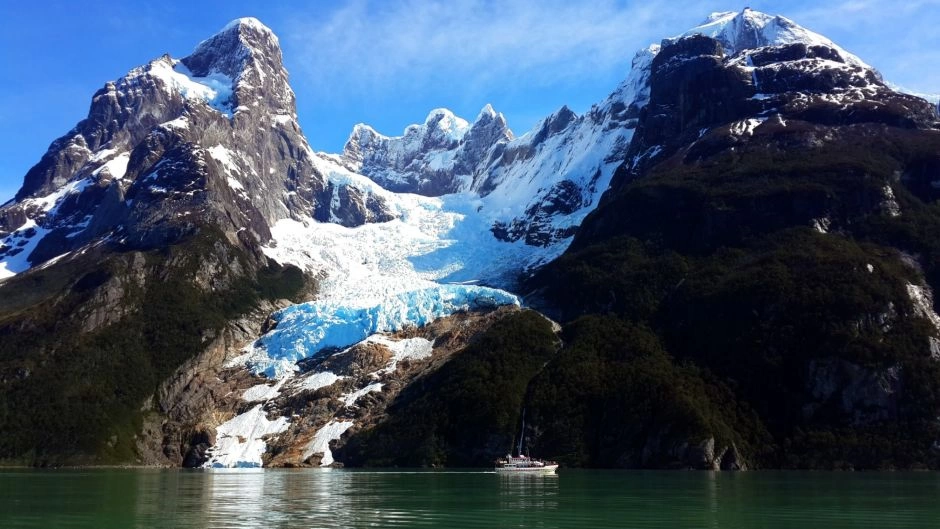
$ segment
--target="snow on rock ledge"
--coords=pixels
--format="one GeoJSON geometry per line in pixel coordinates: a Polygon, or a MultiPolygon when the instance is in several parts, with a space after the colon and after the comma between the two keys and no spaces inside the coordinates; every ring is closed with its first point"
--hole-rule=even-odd
{"type": "MultiPolygon", "coordinates": [[[[937,331],[940,336],[940,316],[935,311],[933,307],[933,295],[929,287],[915,285],[910,283],[906,285],[908,294],[912,302],[915,314],[928,320],[937,331]]],[[[940,360],[940,341],[935,337],[929,337],[929,343],[932,357],[936,360],[940,360]]]]}
{"type": "Polygon", "coordinates": [[[303,455],[304,461],[315,454],[319,453],[323,454],[320,464],[320,466],[330,466],[334,461],[329,445],[331,441],[339,439],[354,423],[351,421],[331,421],[316,432],[314,437],[308,445],[303,455]]]}
{"type": "Polygon", "coordinates": [[[208,468],[250,468],[262,466],[262,457],[267,447],[263,438],[268,435],[280,433],[286,430],[289,425],[289,420],[285,417],[279,417],[272,421],[268,419],[262,405],[258,404],[250,410],[233,418],[217,427],[217,437],[215,445],[209,451],[210,459],[203,465],[208,468]]]}

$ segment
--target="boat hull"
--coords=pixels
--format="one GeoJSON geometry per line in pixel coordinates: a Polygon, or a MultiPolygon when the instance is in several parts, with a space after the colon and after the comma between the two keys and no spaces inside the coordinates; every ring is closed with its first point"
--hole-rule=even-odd
{"type": "Polygon", "coordinates": [[[558,467],[557,463],[556,464],[546,465],[542,467],[496,467],[495,471],[500,474],[555,474],[558,467]]]}

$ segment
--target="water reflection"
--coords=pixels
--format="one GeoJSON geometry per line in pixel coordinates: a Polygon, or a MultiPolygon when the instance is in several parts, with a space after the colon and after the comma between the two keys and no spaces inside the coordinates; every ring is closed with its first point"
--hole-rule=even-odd
{"type": "Polygon", "coordinates": [[[718,528],[719,524],[718,520],[719,504],[718,472],[711,471],[706,473],[706,481],[707,509],[705,518],[705,526],[711,528],[718,528]]]}
{"type": "Polygon", "coordinates": [[[559,479],[558,474],[532,475],[504,473],[498,474],[500,507],[507,510],[520,509],[558,509],[558,504],[559,479]]]}
{"type": "Polygon", "coordinates": [[[241,469],[217,471],[98,470],[94,471],[0,471],[0,527],[240,528],[247,527],[590,527],[723,528],[747,527],[790,528],[795,526],[841,528],[935,527],[940,515],[940,475],[935,473],[913,474],[746,473],[578,471],[566,469],[556,476],[499,475],[492,472],[420,472],[336,470],[324,469],[284,470],[241,469]]]}
{"type": "Polygon", "coordinates": [[[270,476],[262,469],[249,468],[239,469],[214,469],[204,471],[207,500],[205,504],[207,527],[222,527],[233,520],[254,520],[263,519],[266,513],[276,520],[277,513],[270,510],[270,504],[275,503],[281,494],[280,478],[272,474],[270,476]]]}

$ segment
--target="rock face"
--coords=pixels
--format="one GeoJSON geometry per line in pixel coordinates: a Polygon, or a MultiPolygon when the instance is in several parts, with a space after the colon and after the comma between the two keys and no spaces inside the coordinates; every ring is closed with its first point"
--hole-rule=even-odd
{"type": "Polygon", "coordinates": [[[186,362],[161,384],[154,397],[147,405],[144,425],[136,447],[140,462],[147,465],[197,467],[208,459],[207,451],[216,441],[216,427],[234,414],[240,401],[229,397],[233,394],[240,394],[256,382],[245,372],[231,372],[223,367],[239,349],[251,342],[260,331],[260,322],[279,305],[263,303],[258,308],[227,325],[204,351],[186,362]]]}

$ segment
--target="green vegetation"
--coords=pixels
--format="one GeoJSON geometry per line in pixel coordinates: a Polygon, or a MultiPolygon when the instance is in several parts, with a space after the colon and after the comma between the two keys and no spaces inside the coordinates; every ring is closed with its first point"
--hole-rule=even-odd
{"type": "MultiPolygon", "coordinates": [[[[117,253],[87,257],[82,261],[31,273],[15,280],[33,290],[60,290],[66,267],[72,278],[71,288],[64,293],[47,295],[42,303],[19,306],[0,315],[0,372],[3,378],[0,405],[0,460],[39,465],[134,462],[135,458],[135,433],[139,431],[143,405],[161,383],[185,361],[204,349],[229,320],[251,310],[261,299],[292,298],[306,285],[301,271],[272,264],[255,274],[237,276],[229,272],[217,273],[215,291],[198,286],[206,278],[200,267],[209,260],[233,265],[228,270],[252,270],[244,251],[223,243],[219,235],[208,230],[162,251],[117,253]],[[86,332],[89,318],[109,314],[111,323],[86,332]]],[[[19,286],[11,283],[4,288],[15,294],[19,286]]]]}
{"type": "Polygon", "coordinates": [[[535,312],[524,311],[505,316],[438,370],[410,384],[389,407],[389,419],[372,429],[358,433],[338,452],[336,458],[355,466],[486,466],[511,449],[518,433],[522,404],[529,382],[558,348],[549,322],[535,312]]]}
{"type": "Polygon", "coordinates": [[[664,468],[690,466],[677,448],[686,443],[697,443],[713,436],[718,449],[734,446],[746,453],[758,452],[767,441],[767,436],[755,414],[741,403],[736,402],[731,392],[709,374],[689,364],[678,365],[663,350],[656,336],[648,330],[609,316],[588,316],[573,322],[565,331],[566,346],[534,381],[528,404],[531,420],[541,433],[532,447],[533,452],[558,458],[565,466],[636,467],[664,468]]]}
{"type": "Polygon", "coordinates": [[[610,466],[668,466],[666,459],[644,461],[642,449],[662,436],[694,442],[706,435],[734,443],[757,466],[825,468],[940,468],[940,454],[932,445],[940,436],[940,363],[931,358],[930,341],[937,331],[914,311],[906,285],[927,283],[940,293],[940,196],[930,183],[940,177],[940,133],[863,125],[828,129],[793,121],[786,127],[732,145],[726,137],[710,136],[653,168],[650,173],[613,191],[583,225],[571,249],[532,280],[553,313],[566,322],[585,315],[605,315],[602,326],[591,316],[568,325],[568,344],[537,382],[543,411],[539,424],[542,455],[562,457],[572,464],[610,466]],[[886,185],[892,189],[902,214],[894,217],[884,205],[886,185]],[[810,226],[823,217],[831,222],[829,234],[820,233],[810,226]],[[825,148],[813,147],[805,138],[829,134],[825,148]],[[615,410],[617,420],[601,421],[596,410],[615,410]],[[661,414],[679,418],[673,422],[663,421],[661,414]]]}

